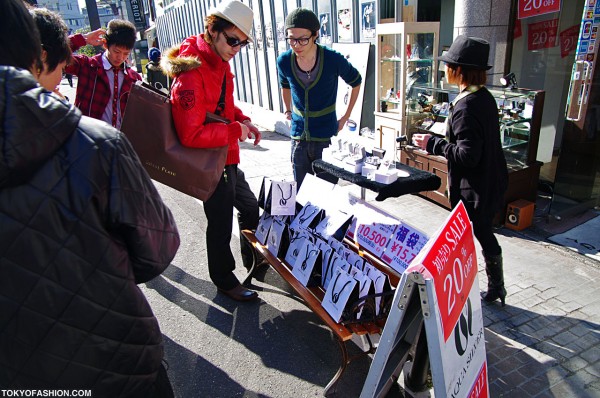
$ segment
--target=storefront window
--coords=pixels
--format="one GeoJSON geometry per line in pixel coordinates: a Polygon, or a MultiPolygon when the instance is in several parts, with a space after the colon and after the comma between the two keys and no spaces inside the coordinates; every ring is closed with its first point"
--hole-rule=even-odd
{"type": "Polygon", "coordinates": [[[565,48],[564,38],[569,32],[578,31],[580,23],[584,0],[562,1],[562,9],[558,12],[544,14],[519,19],[517,14],[515,19],[511,66],[509,71],[514,73],[519,87],[546,91],[537,160],[544,163],[541,173],[541,180],[554,181],[558,150],[561,144],[566,102],[569,86],[572,67],[575,55],[575,47],[565,48]]]}
{"type": "Polygon", "coordinates": [[[600,122],[600,113],[597,108],[599,93],[599,72],[593,68],[598,51],[595,46],[600,8],[595,0],[561,1],[561,10],[533,16],[520,10],[522,15],[515,22],[511,69],[515,73],[519,87],[546,90],[537,160],[544,162],[540,177],[552,198],[549,213],[558,216],[562,214],[573,213],[598,205],[600,194],[600,122]]]}

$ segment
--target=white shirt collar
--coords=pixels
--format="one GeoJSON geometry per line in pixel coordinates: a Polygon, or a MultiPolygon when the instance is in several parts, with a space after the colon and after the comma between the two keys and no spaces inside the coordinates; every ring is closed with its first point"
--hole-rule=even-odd
{"type": "MultiPolygon", "coordinates": [[[[101,58],[102,58],[103,67],[105,70],[109,70],[113,68],[112,64],[110,62],[107,57],[107,51],[106,49],[104,53],[103,53],[101,58]]],[[[123,71],[125,71],[126,65],[123,66],[123,71]]]]}
{"type": "Polygon", "coordinates": [[[109,61],[107,57],[107,51],[105,51],[102,55],[102,60],[104,69],[106,70],[110,70],[112,67],[112,66],[109,61]]]}

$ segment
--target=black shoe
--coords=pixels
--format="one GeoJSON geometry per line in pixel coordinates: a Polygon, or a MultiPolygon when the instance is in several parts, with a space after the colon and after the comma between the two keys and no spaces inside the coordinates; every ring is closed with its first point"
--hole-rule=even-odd
{"type": "Polygon", "coordinates": [[[223,290],[225,289],[218,288],[218,292],[219,291],[234,300],[243,302],[248,301],[254,300],[258,298],[258,292],[247,289],[239,283],[237,286],[232,289],[228,290],[223,290]]]}
{"type": "Polygon", "coordinates": [[[481,296],[484,301],[490,303],[500,299],[501,305],[503,308],[505,305],[506,290],[503,288],[488,288],[488,292],[482,292],[481,296]]]}

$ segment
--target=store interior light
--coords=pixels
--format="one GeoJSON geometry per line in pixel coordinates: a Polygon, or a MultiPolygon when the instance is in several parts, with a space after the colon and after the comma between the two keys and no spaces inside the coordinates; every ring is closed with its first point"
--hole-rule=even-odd
{"type": "Polygon", "coordinates": [[[500,83],[501,83],[503,87],[507,87],[511,89],[514,89],[518,87],[515,74],[511,72],[501,78],[500,79],[500,83]]]}

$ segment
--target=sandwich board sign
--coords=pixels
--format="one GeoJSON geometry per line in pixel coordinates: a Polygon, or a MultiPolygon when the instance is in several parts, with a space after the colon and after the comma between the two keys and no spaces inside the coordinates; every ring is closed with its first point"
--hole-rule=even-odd
{"type": "Polygon", "coordinates": [[[444,224],[428,242],[403,275],[397,288],[391,310],[361,394],[361,398],[384,396],[393,381],[402,370],[410,347],[415,345],[419,335],[426,336],[428,353],[435,396],[457,398],[489,398],[483,319],[478,284],[476,255],[471,224],[464,206],[461,201],[452,212],[444,224]],[[420,333],[420,327],[425,327],[425,333],[420,333]]]}

